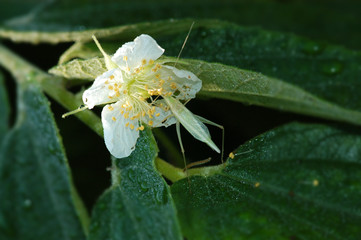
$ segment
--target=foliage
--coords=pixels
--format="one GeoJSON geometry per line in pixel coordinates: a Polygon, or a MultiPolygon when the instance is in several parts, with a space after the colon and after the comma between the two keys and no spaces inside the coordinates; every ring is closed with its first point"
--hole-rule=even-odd
{"type": "MultiPolygon", "coordinates": [[[[361,54],[358,50],[361,46],[359,3],[354,1],[316,1],[308,2],[288,1],[230,1],[223,3],[216,1],[121,1],[32,1],[3,1],[0,7],[0,37],[5,40],[0,46],[0,64],[5,70],[0,79],[0,239],[281,239],[358,239],[361,234],[361,130],[361,102],[358,94],[361,89],[361,54]],[[151,34],[166,51],[164,59],[197,75],[204,84],[198,95],[200,99],[189,104],[193,112],[223,125],[226,131],[226,153],[232,152],[223,164],[219,155],[209,165],[193,167],[183,172],[182,160],[169,131],[145,129],[138,140],[135,151],[125,159],[113,159],[95,142],[102,134],[102,126],[96,111],[85,111],[74,115],[90,128],[84,130],[77,123],[59,118],[63,112],[73,110],[82,104],[81,94],[93,79],[105,71],[104,59],[91,40],[91,35],[95,34],[107,52],[112,53],[124,43],[132,40],[141,33],[151,34]],[[85,165],[102,160],[102,171],[106,172],[106,164],[110,164],[111,177],[103,179],[98,175],[82,169],[90,169],[85,165]],[[177,56],[193,20],[194,26],[179,60],[177,56]],[[36,66],[26,60],[36,61],[35,56],[49,56],[36,66]],[[105,182],[98,192],[92,193],[99,181],[105,182]],[[256,110],[260,116],[252,116],[256,110]],[[57,44],[49,48],[48,43],[57,44]],[[83,130],[85,135],[79,138],[83,130]]],[[[212,154],[186,136],[182,135],[188,160],[193,163],[212,154]]]]}

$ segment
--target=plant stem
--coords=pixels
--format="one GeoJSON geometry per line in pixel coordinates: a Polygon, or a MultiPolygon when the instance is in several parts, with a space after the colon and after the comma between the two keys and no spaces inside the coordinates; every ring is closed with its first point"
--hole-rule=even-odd
{"type": "MultiPolygon", "coordinates": [[[[11,73],[14,77],[18,84],[23,85],[28,82],[35,81],[39,83],[44,91],[48,95],[68,110],[72,110],[78,108],[82,103],[81,99],[72,93],[66,90],[64,86],[63,81],[61,78],[50,75],[33,65],[23,59],[2,45],[0,43],[0,64],[11,73]]],[[[99,135],[102,136],[103,134],[102,126],[99,118],[93,112],[89,111],[84,111],[75,115],[99,135]]]]}
{"type": "Polygon", "coordinates": [[[167,162],[160,158],[156,158],[155,160],[155,164],[157,169],[162,175],[168,179],[173,183],[187,177],[193,176],[199,176],[208,177],[221,172],[225,167],[226,163],[214,166],[201,167],[192,169],[188,169],[188,176],[187,175],[183,169],[175,167],[167,162]]]}
{"type": "Polygon", "coordinates": [[[179,147],[177,148],[174,143],[168,136],[168,135],[164,133],[164,131],[160,128],[154,128],[152,130],[156,138],[156,139],[160,141],[161,145],[163,145],[167,152],[167,156],[171,156],[169,158],[172,164],[179,166],[182,166],[183,164],[183,158],[181,153],[179,147]]]}

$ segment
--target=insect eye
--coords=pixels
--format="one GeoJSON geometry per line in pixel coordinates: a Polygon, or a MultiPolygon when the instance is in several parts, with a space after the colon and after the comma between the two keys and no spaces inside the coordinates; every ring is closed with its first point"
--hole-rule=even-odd
{"type": "Polygon", "coordinates": [[[177,97],[180,93],[181,92],[177,89],[173,94],[174,97],[177,97]]]}

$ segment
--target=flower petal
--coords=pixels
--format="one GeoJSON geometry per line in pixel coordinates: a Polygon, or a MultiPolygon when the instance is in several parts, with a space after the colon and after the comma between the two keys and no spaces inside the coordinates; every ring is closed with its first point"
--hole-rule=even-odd
{"type": "Polygon", "coordinates": [[[142,65],[142,61],[145,60],[146,63],[149,63],[149,60],[153,60],[153,61],[157,59],[164,53],[164,49],[160,47],[154,39],[148,35],[142,34],[136,38],[133,42],[126,43],[120,47],[112,57],[112,61],[116,63],[123,71],[127,71],[129,66],[129,68],[132,73],[134,69],[139,67],[142,65]]]}
{"type": "Polygon", "coordinates": [[[119,84],[123,82],[122,74],[120,69],[114,69],[104,73],[96,78],[91,87],[84,92],[82,97],[84,104],[88,106],[89,109],[92,109],[96,105],[103,104],[116,101],[117,100],[112,98],[117,94],[114,90],[113,84],[119,84]]]}
{"type": "Polygon", "coordinates": [[[163,87],[166,92],[172,92],[176,95],[172,96],[179,100],[186,100],[190,99],[195,98],[196,93],[201,89],[202,85],[202,81],[196,76],[191,72],[184,70],[180,70],[176,68],[171,66],[163,65],[159,72],[161,78],[165,79],[165,83],[163,87]]]}
{"type": "Polygon", "coordinates": [[[103,108],[101,116],[104,130],[104,138],[106,146],[109,151],[114,157],[119,158],[123,158],[129,156],[135,148],[136,143],[139,136],[139,131],[136,130],[139,125],[138,120],[130,120],[129,118],[125,118],[121,112],[121,107],[123,103],[120,100],[118,103],[112,104],[107,105],[103,108]]]}

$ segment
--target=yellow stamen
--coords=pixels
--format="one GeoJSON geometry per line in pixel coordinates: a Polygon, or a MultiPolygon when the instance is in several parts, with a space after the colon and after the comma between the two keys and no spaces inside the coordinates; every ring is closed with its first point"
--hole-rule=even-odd
{"type": "Polygon", "coordinates": [[[112,120],[115,121],[116,121],[116,119],[113,115],[112,120]]]}
{"type": "Polygon", "coordinates": [[[233,152],[232,151],[229,155],[230,158],[233,159],[234,159],[235,156],[233,152]]]}
{"type": "Polygon", "coordinates": [[[151,119],[148,123],[148,125],[152,126],[153,125],[153,121],[151,119]]]}
{"type": "Polygon", "coordinates": [[[154,62],[154,60],[150,59],[149,62],[149,63],[151,66],[154,62]]]}
{"type": "Polygon", "coordinates": [[[139,130],[143,131],[144,130],[144,126],[142,124],[139,128],[139,130]]]}
{"type": "Polygon", "coordinates": [[[123,58],[124,61],[127,61],[128,59],[127,55],[126,57],[125,55],[123,58]]]}
{"type": "Polygon", "coordinates": [[[254,188],[255,186],[256,188],[260,186],[260,184],[261,183],[257,182],[254,184],[254,188]]]}
{"type": "Polygon", "coordinates": [[[129,127],[131,127],[129,128],[133,130],[134,129],[134,125],[132,124],[131,123],[129,127]]]}
{"type": "Polygon", "coordinates": [[[113,78],[114,80],[114,76],[112,74],[109,78],[112,80],[113,78]]]}
{"type": "Polygon", "coordinates": [[[156,117],[159,117],[160,115],[160,113],[155,114],[156,117]]]}
{"type": "Polygon", "coordinates": [[[143,65],[144,65],[148,62],[144,59],[143,58],[141,62],[142,64],[143,65]]]}
{"type": "Polygon", "coordinates": [[[115,110],[114,109],[111,105],[108,105],[108,109],[111,111],[115,110]]]}
{"type": "Polygon", "coordinates": [[[128,121],[125,125],[127,128],[129,126],[129,122],[128,121]]]}
{"type": "Polygon", "coordinates": [[[176,83],[172,82],[170,85],[172,89],[177,89],[177,87],[176,83]]]}
{"type": "Polygon", "coordinates": [[[317,187],[319,185],[319,181],[316,179],[314,179],[313,182],[313,186],[317,187]]]}

